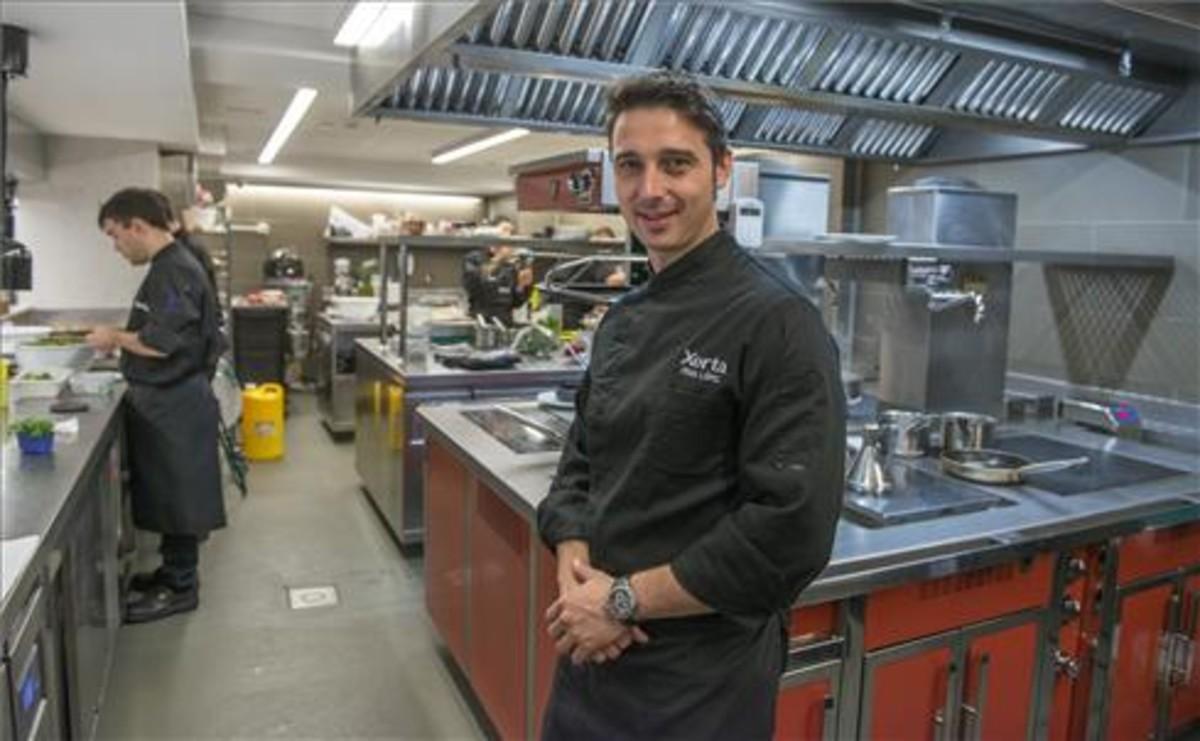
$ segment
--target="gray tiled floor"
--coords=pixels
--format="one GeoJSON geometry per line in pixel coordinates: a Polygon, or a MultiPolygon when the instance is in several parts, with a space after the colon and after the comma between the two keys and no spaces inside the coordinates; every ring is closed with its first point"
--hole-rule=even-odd
{"type": "Polygon", "coordinates": [[[436,651],[434,636],[424,610],[419,560],[404,560],[360,492],[353,464],[353,443],[334,444],[317,421],[312,397],[296,394],[287,423],[288,454],[283,462],[253,464],[250,493],[245,501],[230,497],[230,526],[214,535],[201,549],[201,605],[199,611],[150,624],[122,628],[99,728],[100,738],[339,738],[474,739],[483,737],[436,651]],[[333,608],[292,611],[287,606],[287,587],[336,585],[341,603],[333,608]]]}

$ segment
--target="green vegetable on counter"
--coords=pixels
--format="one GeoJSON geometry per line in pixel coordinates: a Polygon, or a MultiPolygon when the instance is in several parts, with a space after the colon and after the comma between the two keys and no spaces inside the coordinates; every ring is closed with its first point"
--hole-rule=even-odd
{"type": "Polygon", "coordinates": [[[47,372],[31,372],[33,371],[20,375],[18,380],[23,381],[44,381],[53,380],[53,375],[47,372]]]}
{"type": "Polygon", "coordinates": [[[15,421],[9,428],[16,435],[35,438],[49,437],[53,435],[54,423],[50,419],[39,417],[30,417],[15,421]]]}

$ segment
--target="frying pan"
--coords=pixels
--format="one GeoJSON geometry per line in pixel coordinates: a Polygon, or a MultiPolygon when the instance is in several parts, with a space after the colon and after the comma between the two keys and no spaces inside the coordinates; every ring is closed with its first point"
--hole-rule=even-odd
{"type": "Polygon", "coordinates": [[[944,472],[953,476],[978,483],[996,485],[1013,485],[1022,483],[1025,477],[1032,474],[1050,473],[1077,467],[1088,463],[1090,459],[1085,456],[1034,463],[1024,456],[1002,451],[984,449],[942,451],[941,466],[944,472]]]}

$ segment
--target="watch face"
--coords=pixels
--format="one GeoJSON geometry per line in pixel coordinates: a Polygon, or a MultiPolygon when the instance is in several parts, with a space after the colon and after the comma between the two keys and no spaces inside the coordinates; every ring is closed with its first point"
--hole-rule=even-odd
{"type": "Polygon", "coordinates": [[[632,596],[627,589],[619,589],[614,591],[612,597],[613,607],[613,611],[618,618],[626,621],[632,617],[633,609],[633,601],[632,596]]]}

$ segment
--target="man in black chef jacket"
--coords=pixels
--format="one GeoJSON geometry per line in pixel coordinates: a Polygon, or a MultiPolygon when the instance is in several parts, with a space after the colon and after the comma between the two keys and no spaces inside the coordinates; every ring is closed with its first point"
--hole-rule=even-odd
{"type": "Polygon", "coordinates": [[[170,215],[159,192],[132,188],[115,193],[101,208],[97,222],[123,257],[136,266],[148,263],[150,267],[136,295],[126,328],[96,327],[87,338],[91,345],[102,352],[121,351],[120,369],[129,385],[125,399],[126,438],[131,472],[132,510],[135,526],[161,534],[162,566],[151,573],[135,575],[132,587],[141,597],[127,605],[126,622],[147,622],[198,607],[198,542],[209,532],[226,524],[217,446],[218,406],[207,378],[221,347],[216,298],[199,262],[169,231],[170,215]]]}
{"type": "Polygon", "coordinates": [[[828,562],[842,495],[845,407],[834,346],[816,309],[718,229],[715,192],[728,179],[731,163],[721,119],[706,91],[688,79],[661,73],[620,83],[609,94],[608,134],[621,213],[648,252],[653,277],[614,305],[598,328],[591,363],[577,396],[576,415],[550,492],[538,509],[539,533],[556,554],[559,594],[545,618],[560,657],[542,730],[546,739],[769,739],[773,734],[775,701],[786,651],[787,610],[828,562]]]}

